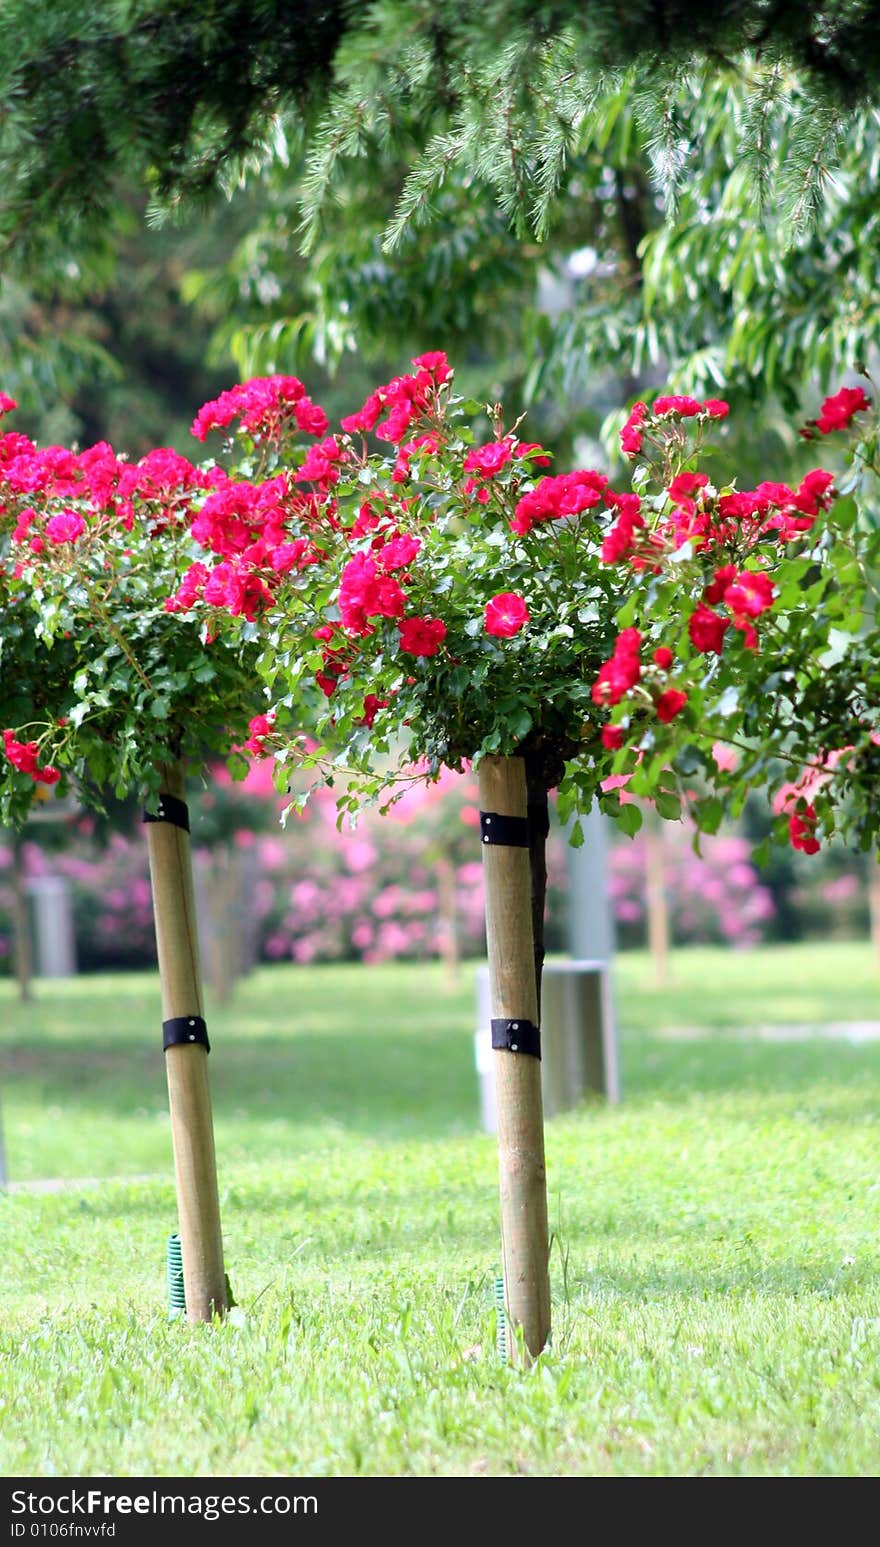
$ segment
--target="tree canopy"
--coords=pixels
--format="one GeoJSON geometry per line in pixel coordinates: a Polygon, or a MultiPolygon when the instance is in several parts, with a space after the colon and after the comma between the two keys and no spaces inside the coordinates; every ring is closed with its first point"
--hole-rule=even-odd
{"type": "MultiPolygon", "coordinates": [[[[756,109],[785,90],[785,71],[799,71],[812,107],[819,99],[840,119],[874,98],[880,85],[878,6],[868,0],[830,0],[806,8],[795,0],[721,0],[710,8],[694,0],[630,0],[623,22],[615,0],[554,0],[553,4],[522,0],[449,0],[441,7],[419,0],[287,4],[284,0],[216,0],[197,6],[158,0],[118,0],[90,9],[68,0],[44,7],[8,0],[0,15],[0,169],[3,179],[0,226],[7,239],[67,234],[76,222],[84,240],[112,205],[115,180],[126,171],[147,178],[163,201],[233,181],[248,158],[263,155],[284,112],[289,132],[308,144],[312,159],[304,189],[306,217],[316,217],[322,188],[339,154],[415,133],[424,148],[399,207],[403,218],[452,167],[495,183],[502,208],[517,224],[542,232],[577,129],[610,75],[634,68],[654,162],[670,182],[681,166],[680,139],[667,97],[685,68],[759,62],[753,93],[756,109]]],[[[744,152],[761,157],[759,120],[744,126],[744,152]]]]}

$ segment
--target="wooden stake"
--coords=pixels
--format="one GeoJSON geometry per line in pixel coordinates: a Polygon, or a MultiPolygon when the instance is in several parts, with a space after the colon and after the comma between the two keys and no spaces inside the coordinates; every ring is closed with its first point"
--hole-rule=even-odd
{"type": "MultiPolygon", "coordinates": [[[[495,1067],[503,1265],[506,1309],[510,1325],[521,1330],[526,1357],[539,1355],[550,1336],[549,1247],[540,1060],[530,1054],[497,1049],[493,1056],[495,1067]]],[[[483,844],[486,919],[492,1018],[539,1022],[532,929],[529,848],[499,844],[483,844]]],[[[527,812],[525,769],[522,758],[485,757],[479,767],[480,811],[525,819],[527,812]]]]}
{"type": "MultiPolygon", "coordinates": [[[[206,1048],[202,1044],[170,1046],[165,1053],[168,1084],[187,1317],[190,1324],[211,1320],[213,1316],[226,1314],[227,1302],[206,1048]]],[[[189,833],[170,822],[150,822],[147,831],[164,1019],[203,1015],[201,980],[189,833]]],[[[177,764],[163,771],[162,792],[182,800],[184,796],[184,767],[177,764]]]]}

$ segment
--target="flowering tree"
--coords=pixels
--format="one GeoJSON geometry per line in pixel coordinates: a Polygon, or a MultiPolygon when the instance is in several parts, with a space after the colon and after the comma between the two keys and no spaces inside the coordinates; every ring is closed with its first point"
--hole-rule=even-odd
{"type": "MultiPolygon", "coordinates": [[[[20,827],[43,785],[63,787],[75,776],[86,798],[98,799],[101,786],[144,796],[163,1003],[163,1032],[170,1097],[187,1309],[191,1321],[225,1311],[226,1296],[207,1068],[208,1041],[203,1011],[184,777],[187,764],[226,752],[243,735],[258,698],[255,670],[258,642],[244,632],[211,641],[164,606],[197,537],[199,506],[227,477],[219,468],[199,468],[164,447],[131,465],[103,443],[78,454],[61,447],[38,448],[22,434],[0,435],[0,646],[4,773],[0,786],[3,821],[20,827]]],[[[252,429],[277,410],[271,393],[267,401],[251,399],[252,429]]],[[[2,395],[0,413],[7,414],[16,404],[2,395]]],[[[327,427],[317,410],[310,424],[327,427]]]]}
{"type": "Polygon", "coordinates": [[[104,776],[114,759],[156,791],[156,764],[235,734],[258,672],[266,688],[265,712],[251,717],[244,748],[275,760],[281,788],[300,770],[337,787],[342,814],[414,780],[473,763],[479,776],[501,1148],[502,1223],[508,1310],[533,1355],[550,1334],[538,1030],[548,790],[557,788],[562,817],[597,800],[631,834],[642,820],[635,796],[651,800],[662,817],[678,819],[687,800],[699,828],[711,834],[757,780],[772,786],[780,829],[807,852],[834,826],[869,843],[876,832],[877,677],[880,637],[867,620],[878,541],[857,499],[875,459],[875,425],[863,388],[845,388],[827,401],[807,437],[868,423],[846,480],[817,467],[794,488],[770,480],[749,491],[701,469],[728,412],[725,402],[670,395],[634,405],[620,440],[634,467],[629,489],[617,489],[595,468],[548,474],[549,456],[505,423],[502,408],[458,400],[445,355],[418,356],[413,371],[379,387],[334,435],[295,377],[258,378],[203,406],[192,429],[199,440],[224,433],[226,466],[170,463],[164,451],[130,469],[99,447],[22,489],[16,453],[2,491],[13,516],[14,582],[37,613],[41,649],[70,634],[77,666],[40,735],[23,741],[20,724],[10,725],[7,755],[22,780],[93,762],[104,776]]]}

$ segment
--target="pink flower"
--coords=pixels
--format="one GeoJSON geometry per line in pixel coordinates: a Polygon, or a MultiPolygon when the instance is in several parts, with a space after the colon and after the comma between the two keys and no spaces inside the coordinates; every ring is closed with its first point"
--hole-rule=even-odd
{"type": "Polygon", "coordinates": [[[668,670],[671,666],[674,658],[672,650],[668,647],[661,646],[654,650],[652,659],[656,665],[662,669],[668,670]]]}
{"type": "Polygon", "coordinates": [[[529,621],[530,616],[523,598],[515,593],[499,593],[485,605],[485,631],[490,635],[501,638],[511,638],[529,621]]]}
{"type": "Polygon", "coordinates": [[[342,572],[339,595],[339,607],[343,625],[350,634],[365,635],[370,632],[369,618],[373,616],[395,618],[402,617],[405,604],[404,593],[396,580],[382,573],[374,560],[363,553],[356,553],[345,565],[342,572]]]}
{"type": "Polygon", "coordinates": [[[718,740],[712,746],[712,756],[719,771],[724,772],[733,772],[738,766],[739,759],[736,751],[718,740]]]}
{"type": "Polygon", "coordinates": [[[684,472],[677,475],[670,483],[668,489],[669,496],[676,501],[693,495],[708,484],[708,478],[707,474],[684,472]]]}
{"type": "Polygon", "coordinates": [[[502,469],[512,456],[512,449],[509,441],[504,440],[487,444],[469,451],[464,462],[464,472],[477,472],[484,477],[492,477],[502,469]]]}
{"type": "Polygon", "coordinates": [[[640,632],[634,628],[627,628],[618,636],[611,658],[602,664],[592,688],[592,700],[598,705],[612,706],[618,703],[629,689],[639,681],[641,670],[639,657],[642,639],[640,632]]]}
{"type": "Polygon", "coordinates": [[[429,657],[437,654],[447,632],[446,625],[442,620],[423,617],[406,618],[399,626],[400,638],[400,647],[403,652],[419,656],[429,657]]]}
{"type": "Polygon", "coordinates": [[[620,440],[621,448],[625,455],[636,455],[642,450],[642,436],[639,429],[648,413],[647,405],[640,401],[634,404],[626,422],[620,432],[620,440]]]}
{"type": "Polygon", "coordinates": [[[75,542],[86,529],[85,521],[78,513],[72,510],[66,510],[50,518],[45,527],[45,535],[52,542],[58,544],[75,542]]]}
{"type": "Polygon", "coordinates": [[[774,595],[773,583],[766,573],[759,571],[741,571],[725,589],[723,600],[737,619],[755,618],[772,606],[774,595]]]}
{"type": "Polygon", "coordinates": [[[265,745],[265,740],[271,733],[276,717],[274,710],[255,716],[249,722],[249,735],[244,744],[244,748],[255,756],[263,757],[268,755],[265,745]]]}
{"type": "Polygon", "coordinates": [[[414,358],[411,363],[416,367],[417,371],[429,373],[439,385],[445,382],[452,375],[446,353],[442,351],[431,351],[414,358]]]}
{"type": "Polygon", "coordinates": [[[544,478],[536,488],[522,497],[515,508],[514,518],[510,523],[511,530],[519,536],[527,535],[534,527],[542,523],[578,514],[599,504],[608,483],[606,476],[594,470],[578,470],[567,474],[544,478]]]}
{"type": "Polygon", "coordinates": [[[7,394],[0,392],[0,416],[17,408],[18,404],[16,400],[7,394]]]}
{"type": "Polygon", "coordinates": [[[658,417],[665,417],[669,415],[675,415],[679,417],[694,417],[702,411],[703,406],[699,401],[692,397],[684,395],[667,395],[656,398],[652,406],[652,413],[658,417]]]}
{"type": "Polygon", "coordinates": [[[376,551],[376,557],[385,571],[394,570],[406,567],[414,560],[422,546],[420,539],[410,534],[404,534],[393,537],[376,551]]]}

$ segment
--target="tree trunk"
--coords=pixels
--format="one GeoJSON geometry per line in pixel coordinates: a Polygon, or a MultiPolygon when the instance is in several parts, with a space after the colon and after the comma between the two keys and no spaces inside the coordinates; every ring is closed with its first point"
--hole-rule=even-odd
{"type": "Polygon", "coordinates": [[[198,1323],[226,1313],[227,1303],[209,1083],[190,844],[184,794],[184,767],[179,763],[163,771],[160,815],[146,820],[163,1009],[163,1026],[187,1315],[189,1323],[198,1323]]]}
{"type": "Polygon", "coordinates": [[[503,1268],[508,1323],[521,1338],[524,1359],[538,1356],[550,1336],[549,1254],[535,945],[532,922],[532,894],[525,766],[523,758],[485,757],[479,766],[479,781],[497,1113],[503,1268]]]}
{"type": "Polygon", "coordinates": [[[545,957],[545,920],[547,885],[546,842],[549,831],[549,809],[548,792],[540,776],[531,777],[527,760],[526,765],[531,910],[537,1007],[540,1022],[543,968],[545,957]]]}

